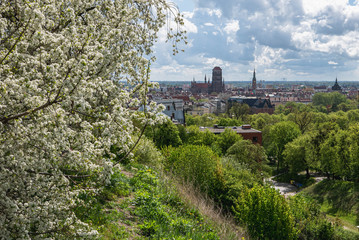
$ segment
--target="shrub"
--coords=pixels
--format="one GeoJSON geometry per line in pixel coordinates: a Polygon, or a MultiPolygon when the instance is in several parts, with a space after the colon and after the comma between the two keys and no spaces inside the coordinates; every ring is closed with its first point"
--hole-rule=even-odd
{"type": "Polygon", "coordinates": [[[163,159],[161,152],[157,149],[152,140],[150,140],[144,137],[140,141],[134,153],[134,158],[136,162],[142,164],[153,167],[158,168],[161,166],[163,159]]]}
{"type": "Polygon", "coordinates": [[[180,137],[180,133],[178,129],[175,124],[168,120],[162,124],[159,124],[153,127],[148,127],[145,132],[145,135],[153,140],[155,144],[158,148],[161,148],[165,146],[172,146],[176,147],[182,144],[182,141],[180,137]]]}
{"type": "Polygon", "coordinates": [[[268,186],[255,185],[253,188],[242,191],[235,203],[233,209],[236,219],[241,223],[247,225],[249,233],[253,238],[258,239],[288,240],[296,238],[296,232],[294,226],[294,220],[290,212],[289,206],[284,197],[279,194],[275,189],[268,186]]]}
{"type": "Polygon", "coordinates": [[[205,146],[188,145],[184,145],[176,149],[170,149],[170,150],[166,164],[166,168],[180,178],[185,181],[193,183],[197,187],[204,192],[208,193],[212,196],[216,196],[216,192],[222,185],[223,177],[222,168],[220,163],[219,158],[209,147],[205,146]]]}

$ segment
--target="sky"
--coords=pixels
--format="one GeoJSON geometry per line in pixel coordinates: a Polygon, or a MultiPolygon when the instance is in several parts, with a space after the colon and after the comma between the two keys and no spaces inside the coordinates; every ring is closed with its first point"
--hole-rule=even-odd
{"type": "Polygon", "coordinates": [[[158,59],[152,64],[151,73],[151,81],[191,81],[194,77],[197,82],[204,81],[204,76],[211,77],[212,70],[216,65],[222,68],[224,81],[248,81],[252,79],[253,69],[256,69],[257,80],[274,81],[278,80],[297,81],[335,81],[336,76],[339,81],[359,81],[359,0],[172,0],[178,7],[184,18],[184,27],[187,32],[188,44],[179,46],[185,51],[173,56],[172,52],[172,45],[166,42],[166,29],[161,30],[159,39],[154,48],[154,55],[158,59]]]}

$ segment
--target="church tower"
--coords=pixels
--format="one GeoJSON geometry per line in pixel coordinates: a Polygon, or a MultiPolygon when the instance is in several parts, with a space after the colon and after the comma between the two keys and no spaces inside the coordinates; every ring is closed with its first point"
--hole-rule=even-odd
{"type": "Polygon", "coordinates": [[[218,67],[213,68],[212,73],[212,91],[210,92],[214,92],[218,93],[223,92],[224,89],[223,86],[222,69],[221,68],[217,66],[218,67]]]}
{"type": "Polygon", "coordinates": [[[252,90],[255,91],[257,87],[256,82],[256,73],[254,68],[252,83],[252,90]]]}
{"type": "Polygon", "coordinates": [[[337,91],[341,92],[342,90],[343,89],[339,86],[337,78],[336,79],[334,86],[333,84],[332,91],[337,91]]]}

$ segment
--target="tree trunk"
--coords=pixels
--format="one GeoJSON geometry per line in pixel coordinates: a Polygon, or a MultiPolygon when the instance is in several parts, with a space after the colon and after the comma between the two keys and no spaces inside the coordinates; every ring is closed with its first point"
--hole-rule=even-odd
{"type": "Polygon", "coordinates": [[[306,178],[309,179],[310,177],[310,175],[309,168],[306,168],[306,178]]]}

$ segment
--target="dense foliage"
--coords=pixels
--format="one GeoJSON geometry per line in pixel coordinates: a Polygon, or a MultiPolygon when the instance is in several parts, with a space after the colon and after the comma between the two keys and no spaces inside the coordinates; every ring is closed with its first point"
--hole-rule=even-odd
{"type": "MultiPolygon", "coordinates": [[[[47,1],[37,0],[0,1],[0,171],[0,213],[0,238],[11,239],[77,238],[95,236],[97,231],[92,231],[73,214],[72,209],[76,204],[77,195],[85,191],[98,191],[109,183],[115,158],[120,155],[126,156],[134,142],[132,136],[140,132],[134,125],[132,119],[143,125],[150,125],[161,121],[156,114],[162,109],[151,103],[144,114],[130,109],[146,102],[146,92],[151,84],[147,82],[152,50],[158,32],[171,14],[179,27],[182,22],[181,18],[165,0],[140,1],[112,0],[97,1],[91,0],[77,0],[73,1],[51,0],[47,1]]],[[[180,31],[168,34],[175,42],[183,37],[180,31]]]]}
{"type": "MultiPolygon", "coordinates": [[[[220,239],[220,235],[217,230],[216,224],[211,223],[209,219],[198,211],[198,209],[183,200],[172,182],[161,178],[154,170],[145,168],[132,172],[124,171],[123,169],[115,171],[111,178],[111,182],[101,194],[94,195],[88,194],[83,194],[80,196],[83,201],[75,210],[78,217],[83,221],[91,224],[100,234],[100,239],[146,239],[144,238],[159,239],[169,238],[176,239],[199,239],[203,237],[206,239],[220,239]]],[[[141,164],[136,167],[143,167],[141,164]]]]}
{"type": "Polygon", "coordinates": [[[251,235],[254,239],[288,240],[292,239],[296,239],[296,230],[294,227],[294,219],[290,213],[289,206],[284,197],[279,194],[275,189],[269,186],[263,186],[255,185],[253,188],[242,191],[235,203],[234,210],[235,215],[239,222],[246,225],[251,235]]]}
{"type": "Polygon", "coordinates": [[[166,149],[169,150],[167,160],[165,165],[168,170],[173,173],[177,176],[183,179],[183,181],[192,184],[197,187],[202,191],[209,194],[213,197],[215,197],[223,186],[223,176],[222,167],[219,158],[210,148],[206,146],[189,145],[185,145],[175,149],[166,149]]]}
{"type": "MultiPolygon", "coordinates": [[[[263,147],[251,143],[233,135],[229,128],[224,134],[216,135],[212,134],[208,131],[202,131],[199,127],[221,123],[225,127],[227,122],[238,123],[235,116],[221,116],[207,115],[191,117],[191,125],[181,139],[199,145],[206,145],[221,156],[221,165],[223,173],[223,187],[218,200],[219,205],[225,209],[233,207],[231,213],[235,215],[239,222],[247,226],[250,234],[256,239],[358,239],[357,234],[343,230],[338,221],[327,217],[320,212],[321,204],[332,206],[331,210],[336,209],[341,209],[340,206],[333,206],[326,202],[317,202],[306,196],[299,195],[286,200],[271,188],[263,184],[263,179],[272,173],[282,173],[273,179],[286,182],[297,182],[304,188],[314,183],[312,172],[344,183],[346,179],[356,185],[359,180],[358,175],[358,131],[359,111],[354,100],[347,100],[345,96],[338,93],[328,93],[316,96],[313,104],[307,104],[290,103],[278,107],[273,115],[265,114],[247,115],[240,118],[262,132],[263,136],[263,147]],[[328,101],[322,99],[329,99],[328,106],[323,105],[328,101]],[[286,226],[279,230],[277,226],[286,226]]],[[[354,219],[353,225],[357,216],[355,208],[346,213],[354,219]]],[[[331,189],[326,189],[325,195],[332,196],[331,189]]]]}

